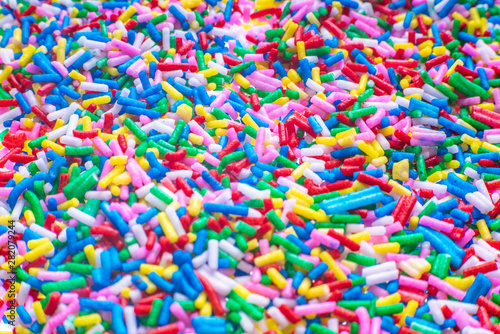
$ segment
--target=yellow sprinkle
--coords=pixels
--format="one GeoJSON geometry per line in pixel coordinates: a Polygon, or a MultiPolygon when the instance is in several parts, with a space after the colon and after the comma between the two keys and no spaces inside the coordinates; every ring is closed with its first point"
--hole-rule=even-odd
{"type": "MultiPolygon", "coordinates": [[[[19,65],[23,67],[24,67],[31,61],[32,57],[36,50],[36,47],[32,45],[28,45],[23,51],[23,55],[19,58],[19,65]]],[[[63,39],[63,38],[59,41],[64,40],[64,44],[66,41],[66,39],[63,39]]]]}
{"type": "Polygon", "coordinates": [[[428,40],[429,41],[426,41],[418,45],[418,49],[421,50],[425,49],[426,48],[431,48],[431,52],[432,50],[433,45],[432,41],[428,40]]]}
{"type": "Polygon", "coordinates": [[[397,182],[393,180],[389,180],[388,183],[389,184],[393,186],[393,190],[392,191],[400,195],[411,196],[411,191],[404,187],[400,184],[397,182]]]}
{"type": "Polygon", "coordinates": [[[407,181],[409,178],[409,163],[408,159],[405,159],[393,164],[393,179],[403,181],[407,181]]]}
{"type": "Polygon", "coordinates": [[[0,75],[0,83],[7,79],[7,78],[12,72],[13,68],[10,66],[6,66],[3,70],[1,74],[0,75]]]}
{"type": "Polygon", "coordinates": [[[320,75],[320,68],[318,67],[314,67],[311,71],[311,73],[313,81],[319,84],[321,84],[320,75]]]}
{"type": "Polygon", "coordinates": [[[379,134],[380,133],[386,137],[391,135],[394,134],[395,130],[396,129],[392,126],[388,126],[388,127],[383,128],[379,130],[379,134]]]}
{"type": "Polygon", "coordinates": [[[199,116],[200,115],[205,117],[205,121],[208,122],[213,120],[217,120],[215,117],[207,112],[202,105],[197,105],[196,104],[195,109],[199,116]]]}
{"type": "Polygon", "coordinates": [[[183,95],[180,92],[167,82],[165,81],[162,82],[162,87],[165,92],[166,92],[176,100],[181,100],[183,99],[183,95]]]}
{"type": "MultiPolygon", "coordinates": [[[[222,120],[209,121],[206,123],[206,127],[211,128],[227,128],[228,124],[228,120],[226,119],[224,119],[222,120]]],[[[248,115],[247,113],[245,116],[248,115]]]]}
{"type": "Polygon", "coordinates": [[[328,252],[324,251],[319,254],[320,259],[324,262],[329,266],[329,270],[332,270],[336,279],[338,280],[342,280],[347,279],[347,277],[343,271],[340,268],[333,258],[328,252]]]}
{"type": "Polygon", "coordinates": [[[316,143],[322,145],[332,146],[336,144],[336,140],[335,137],[317,137],[316,139],[316,143]]]}
{"type": "Polygon", "coordinates": [[[310,196],[307,194],[300,191],[295,188],[290,188],[290,190],[286,193],[287,197],[286,195],[287,198],[294,197],[299,199],[306,203],[310,206],[310,205],[314,204],[314,199],[310,196]]]}
{"type": "MultiPolygon", "coordinates": [[[[448,76],[454,73],[455,72],[455,68],[459,65],[464,65],[464,64],[461,60],[457,60],[448,70],[445,75],[446,76],[448,76]]],[[[473,22],[472,20],[471,22],[473,22]]]]}
{"type": "Polygon", "coordinates": [[[75,70],[72,70],[69,74],[70,77],[81,82],[85,82],[86,81],[86,77],[75,70]]]}
{"type": "Polygon", "coordinates": [[[72,207],[76,207],[80,204],[78,199],[76,198],[72,198],[72,199],[62,203],[57,206],[57,210],[67,210],[72,207]]]}
{"type": "Polygon", "coordinates": [[[444,279],[447,283],[449,283],[455,287],[457,288],[465,291],[469,289],[469,288],[472,284],[475,278],[475,276],[469,276],[465,278],[457,277],[453,276],[449,276],[444,279]]]}
{"type": "Polygon", "coordinates": [[[292,82],[288,77],[284,77],[282,78],[283,86],[286,87],[287,87],[287,85],[291,82],[292,82]]]}
{"type": "MultiPolygon", "coordinates": [[[[278,209],[283,207],[283,199],[281,198],[273,198],[272,201],[274,208],[278,209]]],[[[278,215],[280,215],[279,213],[278,215]]]]}
{"type": "Polygon", "coordinates": [[[395,293],[381,298],[376,301],[376,306],[379,307],[391,305],[393,305],[401,302],[401,295],[397,292],[395,293]]]}
{"type": "Polygon", "coordinates": [[[370,239],[370,235],[369,231],[363,231],[349,236],[348,238],[357,243],[359,243],[364,240],[366,240],[365,241],[370,239]]]}
{"type": "Polygon", "coordinates": [[[77,327],[83,327],[92,326],[94,325],[102,322],[101,316],[99,314],[95,313],[91,314],[77,317],[73,320],[73,324],[77,327]]]}
{"type": "Polygon", "coordinates": [[[32,307],[35,313],[38,323],[43,324],[47,323],[47,319],[40,301],[37,301],[32,304],[32,307]]]}
{"type": "Polygon", "coordinates": [[[394,46],[394,48],[396,51],[400,49],[406,50],[407,49],[413,49],[414,45],[411,43],[395,43],[394,46]]]}
{"type": "Polygon", "coordinates": [[[128,159],[128,156],[114,156],[110,158],[110,164],[113,165],[119,165],[126,164],[128,159]]]}
{"type": "Polygon", "coordinates": [[[32,262],[34,261],[43,255],[47,254],[48,253],[54,249],[54,247],[52,243],[48,242],[34,249],[33,249],[24,255],[25,260],[32,262]]]}
{"type": "Polygon", "coordinates": [[[413,300],[410,300],[407,305],[405,309],[403,311],[399,322],[399,326],[403,326],[405,324],[405,320],[406,316],[413,316],[415,313],[419,305],[417,301],[413,300]]]}
{"type": "Polygon", "coordinates": [[[300,98],[305,99],[309,98],[308,97],[308,94],[300,88],[294,83],[293,82],[289,82],[287,86],[287,88],[288,88],[299,93],[300,98]]]}
{"type": "Polygon", "coordinates": [[[297,83],[301,81],[302,80],[298,73],[293,69],[290,69],[287,74],[288,78],[293,81],[291,82],[297,83]]]}
{"type": "Polygon", "coordinates": [[[233,77],[236,82],[242,87],[245,89],[248,89],[250,86],[251,85],[249,81],[239,73],[236,73],[233,77]]]}
{"type": "Polygon", "coordinates": [[[499,148],[496,146],[487,142],[483,142],[481,146],[486,149],[490,151],[493,151],[500,152],[500,148],[499,148]]]}
{"type": "Polygon", "coordinates": [[[421,50],[420,51],[420,56],[422,57],[426,57],[430,56],[430,55],[432,52],[432,48],[430,47],[426,47],[421,50]]]}
{"type": "Polygon", "coordinates": [[[266,266],[266,265],[284,260],[285,256],[282,250],[276,250],[278,251],[271,252],[267,254],[256,257],[254,260],[255,265],[259,267],[266,266]]]}
{"type": "Polygon", "coordinates": [[[177,242],[178,238],[178,236],[173,226],[165,212],[160,212],[158,215],[158,219],[164,233],[167,237],[171,243],[173,243],[177,242]]]}
{"type": "Polygon", "coordinates": [[[195,299],[194,304],[196,308],[200,309],[204,307],[206,302],[207,302],[207,296],[205,292],[201,292],[197,298],[195,299]]]}
{"type": "Polygon", "coordinates": [[[471,8],[470,9],[471,19],[478,25],[479,25],[479,21],[480,17],[477,8],[473,7],[471,8]]]}
{"type": "MultiPolygon", "coordinates": [[[[295,180],[298,180],[301,176],[302,178],[303,173],[306,168],[310,167],[311,164],[307,162],[304,162],[296,169],[291,173],[291,176],[294,177],[295,180]]],[[[293,189],[295,189],[294,187],[293,189]]]]}
{"type": "Polygon", "coordinates": [[[418,226],[419,218],[418,216],[412,216],[410,219],[409,225],[409,229],[412,230],[413,230],[418,226]]]}
{"type": "Polygon", "coordinates": [[[28,243],[27,244],[30,249],[33,249],[39,247],[48,243],[50,243],[50,239],[46,238],[41,238],[43,239],[35,239],[28,241],[28,243]]]}
{"type": "Polygon", "coordinates": [[[94,267],[96,266],[95,257],[95,250],[93,245],[88,245],[84,247],[84,252],[89,263],[91,265],[94,267]]]}
{"type": "Polygon", "coordinates": [[[286,286],[287,282],[286,280],[276,268],[269,268],[266,273],[268,273],[267,274],[273,283],[277,287],[280,289],[282,289],[286,286]]]}
{"type": "Polygon", "coordinates": [[[117,166],[105,176],[101,178],[100,182],[99,180],[99,185],[104,188],[106,188],[112,182],[114,178],[123,172],[124,172],[126,166],[120,165],[118,166],[117,166]]]}
{"type": "Polygon", "coordinates": [[[393,243],[389,243],[379,244],[373,245],[374,250],[378,253],[382,254],[393,253],[398,253],[400,249],[400,244],[395,242],[391,242],[393,243]]]}
{"type": "Polygon", "coordinates": [[[207,53],[204,55],[205,64],[207,65],[209,61],[213,60],[212,59],[211,55],[207,53]]]}
{"type": "Polygon", "coordinates": [[[256,239],[251,239],[251,240],[247,242],[248,247],[247,251],[251,251],[259,247],[258,240],[256,239]]]}
{"type": "Polygon", "coordinates": [[[320,213],[320,211],[316,211],[306,207],[299,205],[295,205],[292,210],[295,214],[299,215],[312,220],[316,220],[319,222],[328,222],[329,220],[328,216],[324,213],[320,213]]]}
{"type": "Polygon", "coordinates": [[[211,316],[212,314],[212,307],[211,303],[207,302],[206,302],[202,308],[200,310],[200,316],[211,316]]]}
{"type": "Polygon", "coordinates": [[[467,25],[468,21],[466,18],[465,18],[459,13],[455,11],[455,12],[452,13],[452,17],[455,19],[456,19],[462,23],[466,23],[467,25]]]}
{"type": "Polygon", "coordinates": [[[15,257],[7,262],[3,263],[0,267],[0,269],[6,270],[9,271],[13,268],[16,268],[22,264],[25,260],[25,258],[24,257],[20,255],[16,255],[15,257]]]}
{"type": "MultiPolygon", "coordinates": [[[[184,8],[190,8],[190,9],[198,7],[201,3],[201,0],[184,0],[180,2],[182,3],[184,8]]],[[[170,2],[166,1],[164,3],[163,1],[161,6],[160,4],[160,7],[164,4],[167,3],[167,4],[170,2]]]]}
{"type": "Polygon", "coordinates": [[[307,277],[305,278],[304,278],[301,284],[300,283],[298,290],[297,288],[297,293],[300,295],[306,295],[308,291],[312,284],[311,279],[307,277]]]}
{"type": "Polygon", "coordinates": [[[107,104],[107,103],[111,102],[111,97],[108,95],[104,95],[106,96],[101,96],[85,100],[82,102],[82,106],[85,108],[89,107],[92,103],[96,104],[97,105],[107,104]]]}
{"type": "Polygon", "coordinates": [[[457,160],[451,160],[450,162],[446,163],[447,168],[456,169],[458,169],[460,166],[460,162],[457,160]]]}
{"type": "Polygon", "coordinates": [[[217,137],[222,137],[220,136],[226,135],[227,131],[226,129],[221,128],[217,128],[215,132],[215,133],[217,137]]]}
{"type": "Polygon", "coordinates": [[[306,299],[309,299],[321,297],[329,293],[330,291],[329,287],[325,284],[321,284],[323,285],[316,286],[309,289],[306,294],[306,299]]]}
{"type": "Polygon", "coordinates": [[[300,60],[306,57],[305,44],[303,41],[299,41],[298,43],[297,41],[297,51],[299,60],[300,60]]]}
{"type": "MultiPolygon", "coordinates": [[[[13,42],[14,46],[20,47],[22,44],[22,31],[20,28],[16,28],[14,31],[13,42]]],[[[18,49],[19,48],[15,48],[14,50],[18,49]]]]}
{"type": "Polygon", "coordinates": [[[165,279],[170,280],[171,280],[172,276],[173,273],[179,270],[179,267],[173,263],[166,268],[165,269],[163,276],[165,279]]]}
{"type": "Polygon", "coordinates": [[[47,140],[43,140],[42,143],[42,148],[49,147],[56,153],[62,156],[66,155],[65,154],[65,148],[51,141],[47,140]]]}
{"type": "Polygon", "coordinates": [[[158,265],[155,265],[143,263],[140,267],[140,273],[144,275],[147,275],[152,272],[156,272],[158,275],[163,276],[165,270],[166,269],[158,265]]]}
{"type": "Polygon", "coordinates": [[[192,109],[189,105],[185,104],[181,104],[177,109],[176,114],[178,115],[188,124],[192,117],[192,109]]]}
{"type": "Polygon", "coordinates": [[[118,175],[113,179],[113,183],[119,186],[123,185],[127,185],[131,183],[131,177],[128,171],[126,171],[118,175]]]}
{"type": "Polygon", "coordinates": [[[137,11],[136,7],[130,6],[119,16],[118,20],[119,20],[125,23],[125,22],[133,16],[137,11]]]}
{"type": "Polygon", "coordinates": [[[199,216],[198,215],[201,209],[201,203],[200,199],[194,198],[192,198],[189,203],[188,210],[189,214],[193,217],[199,216]]]}
{"type": "Polygon", "coordinates": [[[447,49],[443,46],[438,46],[440,47],[435,47],[433,48],[433,52],[436,56],[440,56],[445,54],[447,49]]]}
{"type": "MultiPolygon", "coordinates": [[[[21,334],[34,334],[34,333],[24,326],[20,324],[16,324],[16,333],[21,334]]],[[[14,332],[10,331],[4,331],[0,330],[0,334],[11,334],[14,332]]]]}
{"type": "Polygon", "coordinates": [[[306,16],[307,20],[312,24],[316,24],[317,26],[321,26],[321,23],[320,23],[312,12],[309,12],[306,16]]]}
{"type": "Polygon", "coordinates": [[[476,225],[480,233],[482,239],[486,241],[488,241],[492,239],[489,229],[484,219],[480,219],[482,220],[477,221],[476,225]]]}
{"type": "Polygon", "coordinates": [[[148,285],[148,288],[144,291],[148,294],[151,294],[156,292],[157,288],[149,279],[148,277],[144,275],[140,275],[141,279],[148,285]]]}
{"type": "Polygon", "coordinates": [[[439,181],[440,180],[444,178],[444,176],[442,172],[440,171],[438,171],[432,174],[427,177],[427,181],[434,183],[439,181]]]}
{"type": "Polygon", "coordinates": [[[211,68],[197,72],[203,74],[206,78],[214,76],[218,74],[218,72],[216,68],[211,68]]]}
{"type": "Polygon", "coordinates": [[[294,23],[296,22],[291,21],[286,31],[281,40],[283,41],[287,41],[289,39],[293,37],[298,27],[298,24],[294,23]]]}
{"type": "Polygon", "coordinates": [[[155,62],[157,63],[158,61],[152,54],[151,52],[146,52],[144,55],[144,56],[146,59],[149,65],[150,62],[155,62]]]}
{"type": "Polygon", "coordinates": [[[358,94],[362,94],[365,91],[368,79],[368,75],[365,73],[360,77],[360,81],[359,83],[357,92],[358,94]]]}
{"type": "Polygon", "coordinates": [[[372,158],[377,158],[379,157],[379,153],[378,152],[374,150],[372,146],[367,144],[365,141],[361,141],[358,145],[358,148],[372,158]]]}
{"type": "Polygon", "coordinates": [[[36,221],[35,220],[33,212],[30,210],[26,210],[24,214],[24,216],[28,226],[29,226],[36,221]]]}
{"type": "Polygon", "coordinates": [[[353,128],[350,129],[336,134],[335,139],[336,137],[337,141],[344,138],[349,137],[355,136],[356,134],[356,130],[353,128]]]}
{"type": "Polygon", "coordinates": [[[384,154],[384,150],[380,144],[375,138],[372,143],[371,141],[371,144],[374,150],[378,152],[379,156],[383,156],[384,154]]]}
{"type": "Polygon", "coordinates": [[[250,126],[256,130],[259,130],[259,127],[255,122],[250,115],[250,114],[246,113],[242,118],[243,123],[250,126]]]}

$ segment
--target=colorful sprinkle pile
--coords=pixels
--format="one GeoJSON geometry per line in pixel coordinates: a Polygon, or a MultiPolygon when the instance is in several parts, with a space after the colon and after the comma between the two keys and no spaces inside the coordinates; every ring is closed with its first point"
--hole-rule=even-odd
{"type": "Polygon", "coordinates": [[[500,333],[500,0],[386,0],[368,1],[180,0],[107,1],[87,0],[2,0],[0,15],[0,220],[0,334],[178,334],[259,334],[379,334],[500,333]]]}

